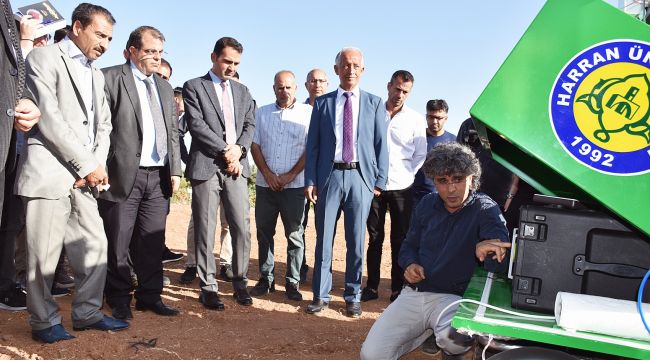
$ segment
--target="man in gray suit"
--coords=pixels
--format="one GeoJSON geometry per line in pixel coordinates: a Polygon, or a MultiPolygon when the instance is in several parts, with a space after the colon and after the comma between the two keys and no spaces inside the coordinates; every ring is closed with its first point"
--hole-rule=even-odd
{"type": "Polygon", "coordinates": [[[222,199],[232,238],[233,254],[232,260],[234,296],[239,305],[252,306],[252,300],[246,288],[250,248],[249,205],[247,182],[250,172],[246,154],[251,145],[255,124],[255,103],[246,86],[232,80],[240,62],[243,47],[235,38],[223,37],[217,41],[211,54],[212,68],[206,75],[190,80],[184,84],[183,95],[185,106],[185,117],[193,140],[190,149],[190,159],[186,171],[193,187],[192,206],[196,246],[196,260],[201,289],[200,302],[209,309],[224,310],[224,306],[217,293],[216,266],[212,251],[214,244],[219,203],[222,199]]]}
{"type": "Polygon", "coordinates": [[[105,90],[112,116],[111,149],[107,164],[111,183],[111,188],[100,196],[99,207],[108,240],[108,271],[105,292],[107,303],[113,308],[113,316],[119,319],[129,319],[133,317],[130,309],[131,295],[131,274],[128,260],[130,248],[138,283],[135,294],[137,310],[150,310],[160,315],[171,316],[179,314],[177,310],[164,304],[161,299],[163,283],[162,256],[164,247],[166,220],[171,195],[180,185],[181,168],[175,105],[172,86],[155,73],[160,65],[165,37],[158,29],[150,26],[140,26],[131,33],[126,45],[127,63],[103,69],[106,80],[105,90]]]}
{"type": "Polygon", "coordinates": [[[116,331],[127,328],[128,323],[104,315],[100,310],[106,273],[106,239],[94,196],[108,183],[105,165],[109,147],[109,137],[111,129],[110,112],[104,93],[104,76],[92,63],[106,51],[111,40],[114,19],[107,9],[83,2],[72,13],[72,30],[66,39],[57,44],[32,50],[27,60],[27,82],[42,113],[42,118],[37,128],[30,133],[20,160],[22,165],[16,183],[17,194],[23,197],[26,215],[26,234],[28,258],[27,306],[34,339],[48,343],[74,338],[61,326],[61,316],[57,313],[58,307],[50,292],[61,249],[65,248],[75,275],[76,295],[72,305],[72,323],[75,330],[95,329],[116,331]]]}
{"type": "Polygon", "coordinates": [[[347,249],[344,298],[346,302],[346,315],[358,318],[361,314],[360,298],[365,234],[365,226],[373,196],[378,196],[385,188],[387,180],[388,160],[386,140],[386,110],[380,98],[359,89],[359,82],[364,70],[364,62],[361,50],[354,48],[344,48],[336,56],[334,69],[340,80],[339,88],[316,99],[313,107],[306,148],[307,159],[305,167],[305,196],[316,205],[316,231],[317,235],[314,270],[312,284],[314,296],[313,301],[306,309],[306,313],[315,314],[328,307],[332,282],[331,266],[333,241],[338,212],[342,208],[344,214],[345,236],[347,249]]]}
{"type": "MultiPolygon", "coordinates": [[[[5,189],[5,176],[12,177],[16,175],[14,171],[16,147],[14,128],[20,131],[29,131],[36,123],[40,115],[39,110],[31,99],[26,98],[32,95],[25,91],[25,66],[19,44],[19,34],[16,28],[9,0],[1,0],[3,14],[0,18],[0,73],[2,77],[0,84],[0,144],[0,216],[1,216],[5,198],[10,196],[13,192],[12,188],[5,189]]],[[[15,242],[13,237],[0,237],[0,309],[25,310],[25,295],[15,283],[15,266],[14,262],[15,242]]]]}

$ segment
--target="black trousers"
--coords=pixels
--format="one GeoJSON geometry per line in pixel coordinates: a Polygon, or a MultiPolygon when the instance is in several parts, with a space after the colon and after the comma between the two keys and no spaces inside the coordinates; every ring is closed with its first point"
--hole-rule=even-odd
{"type": "Polygon", "coordinates": [[[131,193],[127,199],[119,203],[102,200],[98,202],[100,214],[103,220],[108,242],[108,251],[107,274],[105,290],[106,300],[111,308],[119,304],[128,304],[131,300],[131,280],[129,262],[129,250],[131,250],[131,259],[133,263],[133,268],[138,278],[138,286],[135,291],[135,296],[138,301],[150,304],[160,300],[163,284],[162,254],[164,247],[164,238],[169,202],[161,188],[161,176],[165,176],[166,171],[145,169],[140,168],[137,173],[135,182],[131,193]]]}
{"type": "Polygon", "coordinates": [[[380,270],[382,254],[382,248],[385,235],[385,221],[387,210],[390,214],[391,224],[390,236],[391,252],[391,288],[392,292],[398,292],[402,289],[403,283],[403,271],[398,263],[398,257],[401,245],[407,234],[411,217],[413,201],[412,187],[401,190],[383,191],[380,196],[373,198],[367,222],[367,226],[369,237],[369,244],[367,252],[367,279],[366,286],[376,290],[378,288],[380,280],[380,270]]]}
{"type": "Polygon", "coordinates": [[[4,186],[0,192],[2,206],[0,233],[0,294],[10,290],[15,285],[15,243],[17,235],[23,227],[25,222],[23,205],[22,200],[19,196],[13,194],[16,172],[16,167],[5,174],[6,169],[0,170],[0,183],[4,186]]]}

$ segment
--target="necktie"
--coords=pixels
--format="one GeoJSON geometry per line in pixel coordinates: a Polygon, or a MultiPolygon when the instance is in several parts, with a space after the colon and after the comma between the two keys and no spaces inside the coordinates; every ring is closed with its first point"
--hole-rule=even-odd
{"type": "Polygon", "coordinates": [[[167,139],[166,128],[163,115],[156,94],[153,90],[153,77],[144,80],[147,91],[147,96],[150,109],[154,125],[155,133],[157,154],[162,161],[167,154],[167,139]]]}
{"type": "Polygon", "coordinates": [[[343,162],[347,163],[352,162],[354,150],[353,133],[353,128],[352,103],[351,99],[352,93],[350,92],[345,92],[344,95],[346,98],[344,106],[343,119],[343,139],[342,158],[343,162]]]}
{"type": "Polygon", "coordinates": [[[2,0],[3,11],[10,34],[10,39],[6,39],[10,41],[13,48],[18,70],[16,86],[16,103],[22,98],[25,82],[25,65],[18,39],[18,33],[15,24],[14,18],[9,4],[9,0],[2,0]]]}
{"type": "Polygon", "coordinates": [[[228,144],[234,144],[236,141],[236,132],[235,123],[233,118],[232,103],[229,90],[228,92],[228,85],[224,80],[220,84],[222,88],[222,111],[224,115],[225,120],[226,142],[228,144]]]}

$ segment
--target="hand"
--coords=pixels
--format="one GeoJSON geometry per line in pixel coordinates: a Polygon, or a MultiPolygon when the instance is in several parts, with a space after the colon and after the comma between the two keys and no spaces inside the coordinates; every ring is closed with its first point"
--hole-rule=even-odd
{"type": "Polygon", "coordinates": [[[266,171],[265,173],[262,173],[266,182],[273,191],[281,191],[283,187],[283,184],[282,184],[279,176],[274,173],[270,171],[266,171]]]}
{"type": "Polygon", "coordinates": [[[26,15],[21,18],[20,23],[20,39],[29,39],[34,40],[34,33],[37,27],[41,21],[33,19],[30,15],[26,15]]]}
{"type": "Polygon", "coordinates": [[[242,165],[238,162],[228,163],[226,170],[226,172],[230,175],[234,177],[238,177],[241,174],[242,170],[242,165]]]}
{"type": "Polygon", "coordinates": [[[307,199],[308,200],[315,204],[316,204],[317,198],[317,188],[314,186],[306,186],[304,192],[305,192],[305,196],[307,199]]]}
{"type": "Polygon", "coordinates": [[[279,179],[281,186],[281,190],[289,183],[295,179],[295,176],[290,173],[285,173],[280,175],[279,174],[279,179]]]}
{"type": "Polygon", "coordinates": [[[180,187],[180,176],[171,176],[171,178],[172,192],[174,193],[178,191],[180,187]]]}
{"type": "Polygon", "coordinates": [[[15,108],[14,123],[14,127],[17,131],[21,131],[25,132],[30,130],[40,119],[41,114],[37,106],[29,99],[21,99],[18,103],[15,108]]]}
{"type": "Polygon", "coordinates": [[[381,194],[382,190],[377,187],[376,187],[373,189],[373,193],[374,197],[379,197],[381,194]]]}
{"type": "Polygon", "coordinates": [[[416,263],[413,263],[408,266],[404,272],[404,278],[411,284],[416,284],[420,282],[425,279],[424,268],[420,265],[416,263]]]}
{"type": "Polygon", "coordinates": [[[81,188],[86,186],[86,180],[82,178],[76,180],[73,186],[73,188],[81,188]]]}
{"type": "Polygon", "coordinates": [[[241,158],[242,154],[241,148],[239,145],[235,144],[229,144],[224,148],[224,152],[223,156],[225,161],[228,163],[236,162],[238,163],[241,158]]]}
{"type": "Polygon", "coordinates": [[[97,186],[97,185],[101,184],[105,185],[108,184],[108,177],[103,167],[100,165],[99,167],[85,177],[88,186],[93,187],[97,186]]]}
{"type": "Polygon", "coordinates": [[[511,247],[511,243],[507,242],[503,242],[499,240],[494,239],[490,239],[479,242],[476,246],[475,254],[478,259],[483,262],[488,254],[494,254],[491,258],[500,262],[504,259],[507,252],[507,249],[511,247]]]}

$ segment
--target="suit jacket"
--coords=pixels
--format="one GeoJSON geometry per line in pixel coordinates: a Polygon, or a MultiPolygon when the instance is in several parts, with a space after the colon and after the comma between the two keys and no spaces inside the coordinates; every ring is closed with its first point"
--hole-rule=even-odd
{"type": "Polygon", "coordinates": [[[92,67],[93,87],[94,118],[89,120],[80,90],[80,78],[77,73],[74,60],[69,57],[67,43],[61,42],[46,47],[33,49],[27,59],[26,74],[26,84],[33,94],[36,103],[42,114],[40,121],[28,134],[26,141],[26,147],[20,161],[22,165],[16,179],[16,193],[23,196],[57,199],[67,195],[77,179],[86,176],[100,166],[105,166],[109,145],[111,128],[109,108],[104,93],[104,77],[99,69],[92,67]],[[91,147],[84,146],[88,136],[89,121],[94,121],[95,141],[91,147]]]}
{"type": "MultiPolygon", "coordinates": [[[[222,152],[226,146],[225,137],[225,121],[210,74],[187,81],[183,88],[183,97],[185,105],[185,112],[184,117],[188,125],[192,140],[190,151],[190,159],[186,169],[188,177],[195,180],[207,180],[214,176],[219,168],[225,169],[225,163],[222,157],[222,152]]],[[[256,105],[247,87],[235,81],[230,81],[233,96],[234,116],[237,135],[236,143],[249,150],[251,145],[255,126],[255,119],[256,105]]],[[[242,175],[247,178],[251,175],[247,158],[243,155],[239,162],[242,166],[242,175]]]]}
{"type": "MultiPolygon", "coordinates": [[[[380,98],[361,90],[360,95],[357,137],[357,156],[363,180],[370,191],[376,187],[382,190],[386,188],[388,165],[388,159],[386,135],[386,114],[384,105],[380,98]]],[[[337,90],[316,98],[313,108],[307,142],[306,152],[307,156],[305,168],[305,186],[314,186],[322,188],[326,185],[332,172],[336,145],[335,129],[336,103],[337,90]]]]}
{"type": "Polygon", "coordinates": [[[14,141],[12,141],[15,103],[16,89],[18,78],[18,61],[24,60],[16,57],[14,51],[11,41],[9,29],[17,35],[15,22],[7,23],[4,16],[0,16],[0,48],[0,73],[2,77],[0,84],[0,163],[3,168],[7,167],[7,172],[13,168],[15,157],[14,141]]]}
{"type": "MultiPolygon", "coordinates": [[[[110,188],[99,195],[101,199],[117,202],[125,200],[131,193],[139,166],[143,139],[142,131],[142,114],[140,101],[130,63],[127,63],[107,68],[102,70],[106,79],[105,90],[106,96],[112,116],[113,131],[111,135],[111,144],[107,164],[110,188]]],[[[160,97],[167,135],[168,160],[164,167],[166,181],[161,182],[163,193],[168,197],[172,195],[171,180],[171,175],[181,176],[182,172],[181,168],[177,120],[177,112],[171,85],[154,73],[154,80],[160,97]]]]}

